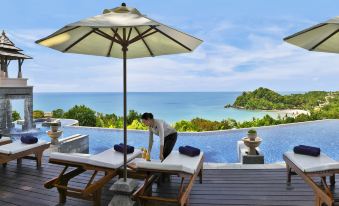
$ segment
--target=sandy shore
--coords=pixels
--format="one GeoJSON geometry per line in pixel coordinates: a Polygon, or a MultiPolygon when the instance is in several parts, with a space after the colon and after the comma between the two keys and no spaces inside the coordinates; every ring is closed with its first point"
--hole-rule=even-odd
{"type": "Polygon", "coordinates": [[[241,110],[254,111],[271,112],[274,112],[278,114],[282,117],[284,117],[286,115],[290,117],[295,117],[301,114],[311,115],[310,114],[310,112],[306,110],[296,109],[292,109],[276,110],[252,110],[239,107],[231,107],[229,108],[233,108],[241,110]]]}
{"type": "Polygon", "coordinates": [[[304,114],[309,115],[310,113],[309,111],[297,109],[287,109],[285,110],[270,110],[268,111],[276,112],[282,116],[282,117],[286,115],[290,117],[295,117],[301,114],[304,114]]]}

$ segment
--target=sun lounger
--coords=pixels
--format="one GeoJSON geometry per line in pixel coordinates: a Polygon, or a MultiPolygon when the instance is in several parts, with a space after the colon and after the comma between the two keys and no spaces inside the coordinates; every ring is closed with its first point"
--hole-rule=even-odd
{"type": "Polygon", "coordinates": [[[157,161],[137,161],[130,166],[132,168],[134,167],[137,172],[142,172],[146,173],[146,177],[144,182],[142,186],[133,194],[133,197],[138,200],[142,205],[144,201],[148,201],[150,200],[154,201],[175,203],[179,205],[184,205],[188,204],[189,195],[194,183],[194,182],[198,175],[200,178],[200,183],[202,183],[202,173],[204,157],[202,151],[199,156],[193,157],[186,156],[181,154],[177,151],[173,151],[163,162],[157,161]],[[147,191],[152,188],[152,184],[156,178],[155,177],[158,173],[170,175],[176,175],[181,177],[181,183],[179,189],[178,198],[169,198],[157,197],[147,194],[147,191]],[[188,176],[189,180],[185,186],[184,181],[188,176]]]}
{"type": "MultiPolygon", "coordinates": [[[[75,153],[51,153],[49,161],[51,163],[65,166],[60,175],[45,183],[45,187],[49,189],[56,187],[59,193],[59,203],[65,203],[67,196],[88,200],[92,200],[95,205],[100,205],[101,199],[101,190],[104,185],[114,177],[118,175],[118,171],[123,165],[123,154],[115,151],[114,149],[109,149],[101,153],[94,155],[83,154],[75,153]],[[92,175],[89,180],[85,188],[79,188],[69,187],[68,182],[72,179],[87,171],[91,171],[92,175]],[[104,174],[95,180],[99,172],[104,174]],[[67,172],[69,167],[72,167],[76,169],[67,172]]],[[[134,153],[127,155],[127,160],[128,162],[141,155],[141,150],[135,150],[134,153]]]]}
{"type": "Polygon", "coordinates": [[[316,157],[308,156],[306,155],[296,154],[293,152],[286,152],[283,156],[287,166],[287,181],[290,185],[291,181],[291,175],[296,174],[303,178],[306,183],[312,188],[315,194],[315,205],[320,206],[324,203],[328,206],[334,206],[334,200],[333,195],[331,191],[331,186],[334,186],[335,182],[335,174],[339,172],[339,162],[332,159],[323,153],[316,157]],[[315,178],[320,178],[321,184],[316,184],[315,178]],[[330,177],[330,186],[327,184],[327,177],[330,177]]]}
{"type": "Polygon", "coordinates": [[[11,137],[5,137],[3,136],[0,140],[0,146],[3,145],[8,144],[12,142],[10,138],[11,137]]]}
{"type": "Polygon", "coordinates": [[[50,144],[44,141],[40,141],[34,144],[25,144],[20,141],[15,141],[15,142],[7,144],[0,146],[0,164],[3,164],[3,166],[7,166],[6,165],[9,161],[16,160],[18,164],[21,164],[21,160],[24,158],[25,159],[31,159],[36,160],[37,166],[37,168],[41,167],[41,166],[42,157],[44,150],[48,149],[50,144]],[[30,155],[34,155],[35,156],[30,156],[30,155]]]}

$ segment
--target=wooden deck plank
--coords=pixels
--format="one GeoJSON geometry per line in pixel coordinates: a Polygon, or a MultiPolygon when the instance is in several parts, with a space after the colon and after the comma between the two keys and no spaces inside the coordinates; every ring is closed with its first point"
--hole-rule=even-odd
{"type": "MultiPolygon", "coordinates": [[[[286,174],[284,169],[259,170],[240,170],[204,170],[203,185],[196,182],[191,193],[190,200],[190,205],[194,206],[211,205],[253,205],[306,206],[313,205],[314,196],[312,190],[298,177],[294,175],[291,186],[286,186],[286,174]]],[[[56,189],[47,190],[43,186],[44,182],[58,175],[62,168],[61,166],[49,164],[45,157],[41,169],[37,170],[33,161],[23,159],[22,166],[17,166],[15,162],[10,162],[6,168],[0,168],[0,205],[8,206],[21,205],[32,205],[36,206],[45,205],[58,205],[58,194],[56,189]]],[[[176,177],[172,177],[172,182],[153,186],[153,196],[163,196],[172,197],[177,194],[177,188],[180,180],[176,177]]],[[[113,183],[114,179],[104,187],[102,195],[102,205],[107,205],[113,194],[108,188],[113,183]]],[[[72,186],[83,187],[90,176],[90,173],[85,173],[72,181],[72,186]]],[[[66,205],[84,206],[91,205],[91,202],[72,198],[68,198],[66,205]]],[[[337,185],[335,190],[339,189],[337,185]]]]}

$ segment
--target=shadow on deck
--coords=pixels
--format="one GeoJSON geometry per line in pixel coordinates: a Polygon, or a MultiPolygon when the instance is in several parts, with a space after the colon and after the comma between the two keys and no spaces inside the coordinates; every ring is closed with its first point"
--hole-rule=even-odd
{"type": "MultiPolygon", "coordinates": [[[[286,185],[286,174],[284,169],[258,170],[204,170],[203,184],[196,182],[191,193],[190,200],[190,205],[196,206],[217,205],[258,205],[262,206],[267,205],[294,205],[307,206],[314,205],[313,201],[314,197],[312,191],[299,177],[293,176],[291,187],[286,185]]],[[[36,170],[34,162],[27,160],[23,160],[22,165],[17,166],[15,161],[9,163],[6,168],[0,168],[0,206],[15,205],[33,206],[48,205],[58,205],[58,194],[56,189],[45,189],[43,186],[44,182],[58,175],[62,168],[56,165],[48,164],[45,158],[43,166],[40,170],[36,170]]],[[[154,185],[153,192],[156,196],[159,192],[164,196],[173,196],[176,192],[176,187],[179,183],[179,179],[173,176],[170,185],[163,185],[158,187],[154,185]]],[[[102,205],[107,205],[111,199],[113,194],[107,189],[111,186],[111,182],[104,187],[102,195],[102,205]]],[[[73,186],[83,187],[86,183],[89,174],[84,174],[73,181],[73,186]]],[[[66,205],[92,205],[91,202],[72,198],[68,198],[66,205]]]]}

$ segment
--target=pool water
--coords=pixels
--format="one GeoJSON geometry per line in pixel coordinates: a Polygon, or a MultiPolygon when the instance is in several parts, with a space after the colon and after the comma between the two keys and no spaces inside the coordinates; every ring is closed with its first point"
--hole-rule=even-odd
{"type": "MultiPolygon", "coordinates": [[[[301,144],[320,147],[322,151],[334,159],[339,160],[339,120],[324,120],[318,121],[268,127],[262,127],[257,129],[258,134],[263,140],[260,148],[265,156],[265,163],[273,163],[282,161],[282,154],[288,150],[292,150],[294,146],[301,144]]],[[[246,135],[247,131],[245,128],[240,130],[235,130],[199,133],[179,133],[177,142],[174,149],[178,149],[179,146],[185,145],[189,145],[200,148],[205,153],[205,162],[226,163],[234,163],[238,162],[236,145],[239,140],[246,135]]],[[[64,126],[60,129],[64,131],[63,138],[75,134],[88,134],[90,138],[90,153],[95,154],[110,148],[114,145],[123,141],[123,132],[120,130],[110,129],[79,127],[64,126]]],[[[132,145],[138,148],[143,147],[147,147],[148,143],[148,131],[128,131],[128,144],[132,145]]],[[[159,157],[159,138],[155,137],[153,148],[151,155],[154,159],[159,157]]],[[[40,128],[41,132],[37,134],[40,139],[50,140],[46,133],[47,128],[40,128]]]]}

